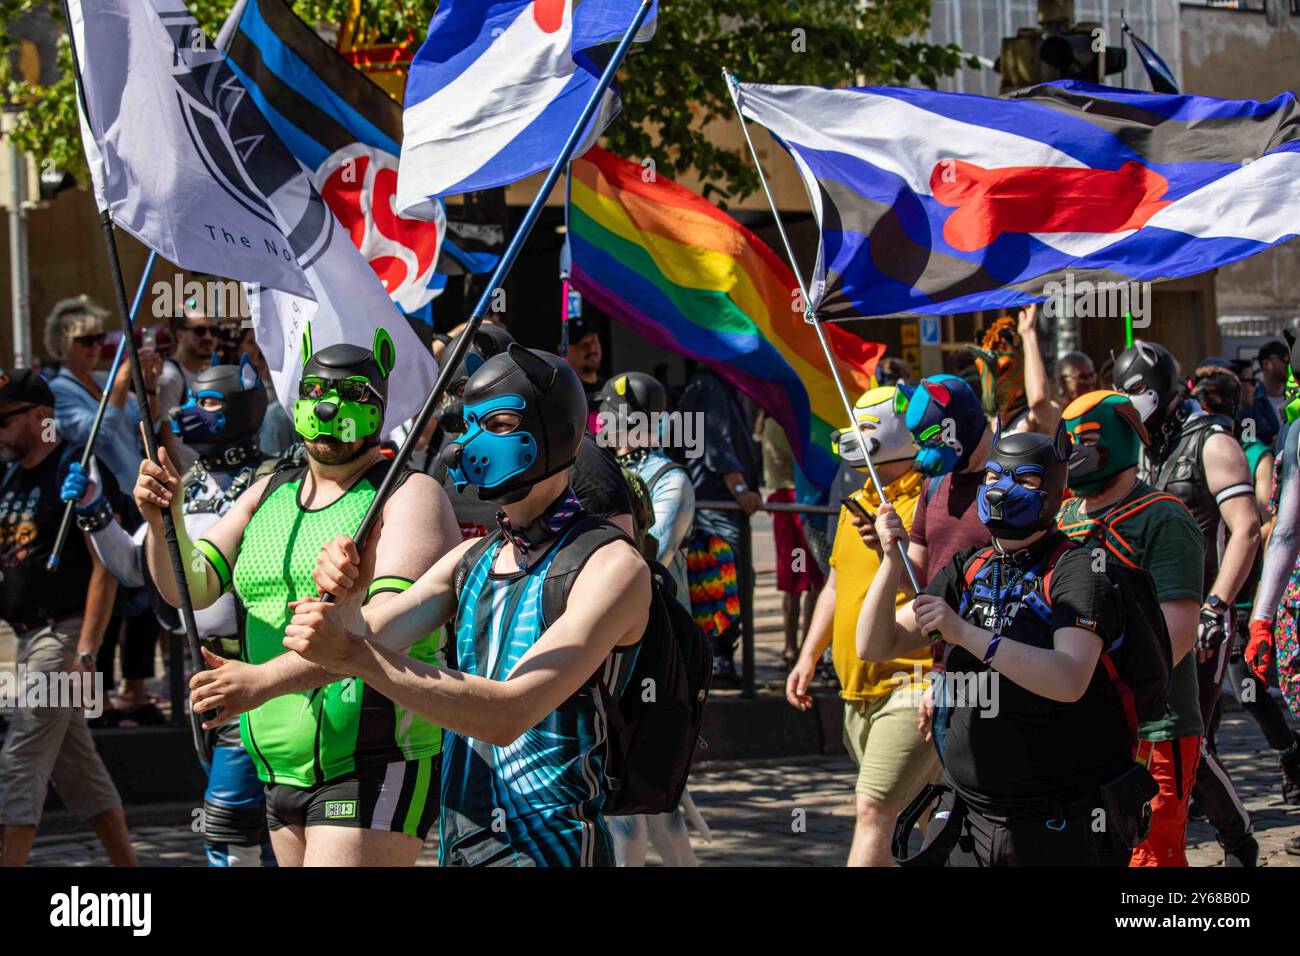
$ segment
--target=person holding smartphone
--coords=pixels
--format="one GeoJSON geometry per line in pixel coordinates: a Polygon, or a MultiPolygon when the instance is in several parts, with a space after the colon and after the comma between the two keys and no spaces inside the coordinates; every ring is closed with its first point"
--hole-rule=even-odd
{"type": "MultiPolygon", "coordinates": [[[[926,783],[938,778],[938,754],[918,725],[917,709],[932,659],[928,648],[874,663],[859,659],[855,643],[858,614],[869,585],[880,569],[881,552],[874,533],[875,512],[882,504],[882,497],[869,480],[864,488],[842,500],[827,582],[818,598],[809,630],[786,684],[787,701],[798,710],[809,710],[814,705],[809,690],[819,659],[830,646],[843,704],[843,742],[859,767],[855,787],[855,827],[847,862],[849,866],[891,866],[890,837],[898,814],[926,783]]],[[[918,448],[896,403],[897,387],[872,388],[859,398],[853,411],[868,453],[903,526],[909,526],[919,501],[924,476],[914,467],[918,448]]],[[[846,429],[835,437],[840,460],[860,472],[867,471],[862,447],[846,429]]],[[[894,597],[898,606],[905,605],[911,596],[899,589],[894,597]]]]}

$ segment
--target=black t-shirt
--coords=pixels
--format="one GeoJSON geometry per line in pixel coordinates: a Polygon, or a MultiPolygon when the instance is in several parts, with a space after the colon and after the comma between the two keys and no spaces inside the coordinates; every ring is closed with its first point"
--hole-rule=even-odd
{"type": "MultiPolygon", "coordinates": [[[[944,752],[946,770],[954,785],[973,806],[996,814],[1077,801],[1121,774],[1132,760],[1130,734],[1122,706],[1102,667],[1098,666],[1083,697],[1072,704],[1050,700],[1022,688],[962,648],[949,645],[946,656],[948,693],[944,701],[954,704],[944,752]]],[[[1050,649],[1056,629],[1079,627],[1094,631],[1105,647],[1120,632],[1123,617],[1116,591],[1104,573],[1093,571],[1090,552],[1074,548],[1061,556],[1050,579],[1051,626],[1017,601],[1002,607],[1002,639],[1050,649]]],[[[958,610],[965,587],[964,569],[980,547],[960,551],[924,589],[958,610]]],[[[999,578],[1003,583],[1041,564],[1065,536],[1055,530],[1024,551],[1000,559],[999,578]]],[[[963,618],[987,630],[996,630],[992,603],[976,598],[963,618]]]]}
{"type": "Polygon", "coordinates": [[[608,518],[621,514],[632,514],[632,504],[626,481],[616,457],[611,451],[600,446],[591,433],[585,433],[571,475],[571,487],[586,511],[608,518]]]}
{"type": "MultiPolygon", "coordinates": [[[[71,464],[80,460],[81,450],[61,444],[32,469],[8,466],[0,490],[0,617],[20,633],[83,609],[93,563],[84,535],[74,524],[67,537],[57,571],[49,573],[45,564],[52,550],[65,507],[58,494],[71,464]]],[[[96,470],[110,505],[120,510],[120,495],[112,471],[96,460],[96,470]]]]}

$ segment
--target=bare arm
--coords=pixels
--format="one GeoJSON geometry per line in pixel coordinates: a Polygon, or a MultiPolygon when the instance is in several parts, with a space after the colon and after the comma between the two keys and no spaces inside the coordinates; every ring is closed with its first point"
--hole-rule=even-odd
{"type": "Polygon", "coordinates": [[[78,653],[97,653],[110,617],[117,589],[117,581],[100,561],[91,547],[92,571],[86,594],[86,603],[77,648],[78,653]]]}
{"type": "Polygon", "coordinates": [[[1023,347],[1026,400],[1029,409],[1028,424],[1031,431],[1049,435],[1054,434],[1061,411],[1052,400],[1045,364],[1038,339],[1036,321],[1039,307],[1035,304],[1019,313],[1018,325],[1023,347]]]}
{"type": "Polygon", "coordinates": [[[1254,494],[1255,485],[1242,449],[1232,436],[1225,433],[1212,435],[1206,442],[1202,457],[1209,489],[1215,496],[1229,536],[1211,592],[1229,603],[1234,601],[1240,588],[1248,576],[1260,542],[1260,520],[1254,494]]]}
{"type": "Polygon", "coordinates": [[[416,662],[373,641],[347,634],[330,605],[302,605],[286,632],[285,646],[317,659],[332,671],[359,676],[383,695],[432,722],[466,736],[501,746],[511,743],[581,687],[615,646],[632,644],[641,638],[649,614],[650,571],[636,551],[620,540],[604,547],[600,560],[588,563],[574,583],[565,613],[530,647],[505,681],[490,680],[416,662]]]}
{"type": "Polygon", "coordinates": [[[856,645],[858,655],[862,660],[881,661],[893,659],[929,644],[917,624],[912,603],[897,609],[896,598],[903,567],[899,544],[903,524],[891,505],[882,505],[877,514],[876,529],[882,552],[881,564],[869,587],[857,620],[856,645]]]}
{"type": "Polygon", "coordinates": [[[1269,512],[1272,492],[1272,476],[1274,457],[1271,452],[1265,452],[1257,463],[1254,475],[1255,497],[1260,517],[1260,546],[1261,554],[1266,547],[1272,529],[1273,519],[1269,512]]]}
{"type": "MultiPolygon", "coordinates": [[[[1066,627],[1054,630],[1052,648],[1040,648],[1010,640],[1003,640],[995,650],[990,666],[1019,686],[1042,697],[1066,703],[1075,702],[1083,696],[1092,679],[1102,648],[1102,642],[1098,635],[1084,628],[1066,627]]],[[[962,619],[940,598],[924,594],[915,602],[918,621],[924,630],[939,630],[948,642],[962,647],[977,658],[983,659],[993,638],[993,634],[962,619]]]]}
{"type": "Polygon", "coordinates": [[[1196,601],[1189,599],[1162,601],[1160,605],[1170,637],[1174,665],[1195,648],[1199,619],[1200,606],[1196,601]]]}
{"type": "MultiPolygon", "coordinates": [[[[324,546],[315,579],[322,591],[350,596],[339,610],[360,631],[363,614],[372,614],[407,595],[417,582],[461,537],[445,493],[430,477],[416,474],[409,477],[385,503],[382,520],[371,536],[364,565],[352,564],[344,571],[337,571],[327,557],[348,545],[355,556],[352,540],[342,536],[324,546]],[[368,593],[369,597],[363,611],[360,606],[368,593]]],[[[257,666],[207,655],[211,670],[196,675],[191,681],[195,709],[202,711],[221,710],[208,724],[214,726],[277,696],[310,690],[338,680],[338,676],[296,654],[284,653],[257,666]]],[[[390,647],[401,651],[435,631],[442,620],[421,629],[394,629],[383,637],[390,647]]]]}
{"type": "Polygon", "coordinates": [[[826,584],[820,592],[815,605],[808,632],[801,647],[797,661],[787,676],[786,687],[787,702],[799,710],[810,710],[814,702],[807,691],[816,672],[817,664],[826,649],[833,642],[833,621],[836,598],[836,572],[832,567],[826,584]]]}

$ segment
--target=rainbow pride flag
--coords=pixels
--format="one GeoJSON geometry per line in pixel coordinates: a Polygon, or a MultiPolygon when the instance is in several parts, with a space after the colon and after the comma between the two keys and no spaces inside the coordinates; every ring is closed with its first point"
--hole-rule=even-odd
{"type": "MultiPolygon", "coordinates": [[[[572,281],[587,300],[652,343],[709,365],[773,416],[785,430],[804,474],[815,484],[827,488],[837,468],[830,441],[831,431],[848,423],[814,330],[802,319],[793,270],[758,237],[702,197],[663,177],[645,183],[639,166],[595,146],[572,164],[569,238],[572,255],[572,281]]],[[[885,346],[863,340],[841,328],[827,324],[826,331],[851,400],[866,390],[885,346]]]]}

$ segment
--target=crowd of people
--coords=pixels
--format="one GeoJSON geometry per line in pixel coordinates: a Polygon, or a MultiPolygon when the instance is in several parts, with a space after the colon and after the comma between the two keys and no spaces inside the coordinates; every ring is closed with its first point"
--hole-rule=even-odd
{"type": "MultiPolygon", "coordinates": [[[[45,323],[46,368],[1,375],[0,615],[18,634],[18,662],[29,674],[100,673],[115,690],[94,722],[76,707],[38,706],[12,712],[0,761],[4,864],[27,861],[49,786],[98,833],[114,864],[135,862],[121,802],[89,726],[162,723],[169,703],[149,696],[161,635],[181,633],[181,572],[208,667],[191,677],[191,706],[204,725],[204,843],[210,865],[412,865],[436,823],[441,865],[642,865],[649,845],[669,864],[695,864],[688,827],[708,831],[687,790],[645,793],[627,772],[621,701],[661,677],[649,635],[673,631],[707,643],[713,688],[736,687],[741,598],[755,588],[747,518],[772,505],[789,703],[806,711],[819,672],[839,684],[846,748],[859,766],[850,865],[1185,865],[1186,821],[1200,813],[1215,827],[1227,864],[1253,866],[1259,854],[1250,819],[1215,748],[1224,676],[1279,758],[1283,800],[1300,803],[1300,746],[1284,710],[1300,711],[1296,645],[1300,495],[1295,478],[1300,401],[1287,345],[1270,342],[1252,364],[1208,358],[1188,372],[1158,343],[1138,342],[1098,371],[1082,352],[1060,356],[1050,382],[1032,309],[995,322],[947,373],[916,380],[904,362],[885,358],[835,445],[842,467],[829,490],[809,485],[778,423],[751,410],[716,371],[701,364],[676,388],[662,368],[603,376],[598,330],[578,319],[555,352],[524,348],[494,319],[477,329],[363,548],[353,541],[411,425],[382,434],[396,355],[383,329],[369,347],[304,340],[301,382],[289,415],[277,397],[251,331],[186,306],[168,325],[138,332],[149,416],[124,363],[108,382],[107,313],[84,297],[59,303],[45,323]],[[701,422],[698,449],[677,447],[664,429],[670,411],[701,422]],[[45,570],[66,502],[77,514],[56,573],[45,570]],[[109,396],[88,468],[79,463],[105,391],[109,396]],[[173,570],[163,512],[171,512],[183,567],[173,570]],[[140,428],[155,431],[160,460],[145,459],[140,428]],[[908,833],[925,823],[920,852],[909,850],[908,833]],[[648,811],[604,814],[613,801],[648,811]],[[884,488],[866,480],[868,454],[884,488]]],[[[432,343],[440,360],[467,330],[459,327],[432,343]]]]}
{"type": "MultiPolygon", "coordinates": [[[[994,324],[959,375],[944,374],[867,392],[856,405],[885,493],[867,483],[840,513],[829,578],[786,690],[791,705],[807,710],[818,658],[830,647],[843,700],[845,744],[858,763],[856,826],[848,863],[860,865],[1093,865],[1186,866],[1187,820],[1204,818],[1213,826],[1227,866],[1254,867],[1260,854],[1250,819],[1215,743],[1225,679],[1277,758],[1281,801],[1300,804],[1300,745],[1284,711],[1300,714],[1295,628],[1296,554],[1291,473],[1300,398],[1288,346],[1274,341],[1260,350],[1258,383],[1249,362],[1209,357],[1184,372],[1163,345],[1138,341],[1099,371],[1081,352],[1059,357],[1053,397],[1038,349],[1033,309],[994,324]],[[928,817],[922,850],[909,854],[907,836],[928,817]],[[904,572],[906,559],[916,571],[919,594],[904,572]]],[[[842,452],[845,467],[863,470],[842,452]]]]}

